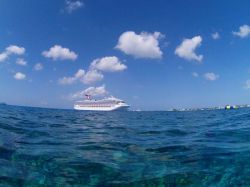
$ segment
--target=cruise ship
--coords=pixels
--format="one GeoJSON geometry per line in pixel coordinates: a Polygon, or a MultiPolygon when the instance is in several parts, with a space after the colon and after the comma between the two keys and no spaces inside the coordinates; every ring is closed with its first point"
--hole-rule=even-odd
{"type": "Polygon", "coordinates": [[[76,110],[93,111],[109,111],[122,110],[126,110],[130,107],[122,100],[118,99],[114,97],[110,97],[98,100],[93,99],[92,100],[90,95],[86,95],[87,99],[86,99],[82,101],[77,101],[74,105],[74,109],[76,110]]]}

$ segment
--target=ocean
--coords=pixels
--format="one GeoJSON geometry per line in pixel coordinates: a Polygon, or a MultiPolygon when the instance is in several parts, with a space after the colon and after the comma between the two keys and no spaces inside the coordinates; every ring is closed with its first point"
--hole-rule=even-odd
{"type": "Polygon", "coordinates": [[[98,186],[102,187],[109,186],[147,186],[151,187],[162,186],[250,186],[250,109],[202,111],[189,112],[85,112],[70,110],[48,109],[0,105],[0,187],[14,186],[27,187],[44,186],[63,187],[98,186]]]}

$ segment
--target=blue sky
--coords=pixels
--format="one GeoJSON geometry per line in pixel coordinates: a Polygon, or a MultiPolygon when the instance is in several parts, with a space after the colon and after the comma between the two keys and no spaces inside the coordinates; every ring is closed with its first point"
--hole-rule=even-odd
{"type": "Polygon", "coordinates": [[[250,2],[244,0],[240,3],[235,1],[198,0],[161,0],[151,1],[139,0],[135,1],[105,0],[52,0],[35,1],[31,0],[22,1],[18,0],[1,0],[0,6],[0,101],[11,104],[59,108],[72,108],[74,101],[79,99],[87,92],[98,97],[110,95],[123,99],[135,109],[154,110],[164,110],[170,108],[188,107],[188,108],[250,103],[250,36],[250,2]]]}

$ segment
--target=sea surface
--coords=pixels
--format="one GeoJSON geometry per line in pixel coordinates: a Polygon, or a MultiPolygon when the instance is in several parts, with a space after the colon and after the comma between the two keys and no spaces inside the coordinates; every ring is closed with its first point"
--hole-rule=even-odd
{"type": "Polygon", "coordinates": [[[76,187],[81,186],[127,186],[131,187],[136,186],[162,186],[250,186],[250,109],[202,111],[190,112],[87,112],[68,110],[61,110],[11,106],[1,105],[0,110],[0,187],[19,186],[31,187],[40,186],[67,187],[72,186],[76,187]]]}

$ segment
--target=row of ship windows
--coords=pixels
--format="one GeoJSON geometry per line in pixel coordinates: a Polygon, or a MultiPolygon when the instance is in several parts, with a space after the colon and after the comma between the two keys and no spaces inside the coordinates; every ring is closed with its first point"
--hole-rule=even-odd
{"type": "Polygon", "coordinates": [[[77,105],[80,107],[112,107],[110,106],[105,105],[107,106],[104,105],[77,105]]]}

